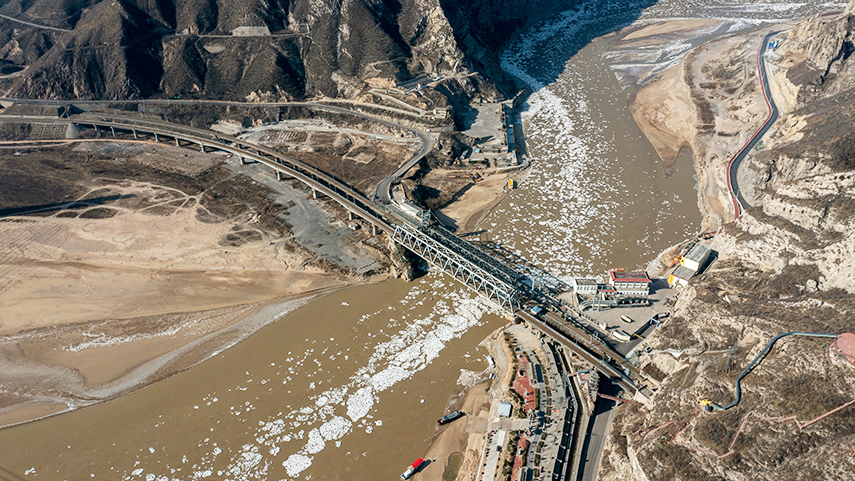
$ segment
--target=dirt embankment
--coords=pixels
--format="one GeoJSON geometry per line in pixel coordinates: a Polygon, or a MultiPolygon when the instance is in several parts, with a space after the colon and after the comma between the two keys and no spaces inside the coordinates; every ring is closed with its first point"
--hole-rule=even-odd
{"type": "Polygon", "coordinates": [[[855,96],[852,90],[855,68],[846,54],[853,34],[855,1],[851,1],[845,16],[816,16],[792,26],[782,25],[714,41],[695,50],[684,61],[683,77],[697,113],[709,109],[711,120],[696,116],[692,144],[700,180],[699,196],[708,225],[721,227],[711,246],[719,258],[682,291],[669,319],[647,337],[639,366],[661,372],[664,377],[646,412],[625,409],[617,415],[608,441],[601,476],[605,479],[853,479],[851,452],[855,439],[852,411],[855,407],[855,367],[831,348],[830,340],[791,337],[781,341],[742,381],[742,401],[727,411],[704,412],[697,400],[708,399],[724,406],[735,399],[735,378],[775,335],[789,331],[841,334],[852,330],[855,229],[852,212],[855,205],[855,142],[851,133],[855,96]],[[740,187],[754,205],[732,223],[732,212],[714,207],[727,196],[724,169],[729,159],[767,116],[756,74],[757,43],[768,30],[781,30],[782,48],[767,57],[771,88],[781,116],[763,140],[763,147],[749,156],[740,170],[740,187]],[[659,350],[681,350],[680,357],[659,350]]]}
{"type": "MultiPolygon", "coordinates": [[[[714,230],[723,223],[733,219],[734,214],[726,179],[726,167],[731,158],[754,133],[766,118],[768,111],[759,86],[756,58],[762,35],[758,33],[746,36],[728,36],[704,44],[687,53],[680,63],[657,76],[637,94],[631,108],[634,118],[655,149],[666,168],[672,167],[681,149],[688,148],[693,152],[699,187],[699,206],[704,216],[704,230],[714,230]]],[[[682,28],[678,23],[674,28],[682,28]]]]}
{"type": "Polygon", "coordinates": [[[341,269],[319,260],[313,252],[291,240],[295,225],[302,209],[273,202],[273,191],[252,178],[225,168],[219,158],[152,144],[87,143],[46,149],[8,148],[0,150],[0,173],[5,181],[0,196],[0,273],[0,362],[3,388],[0,394],[0,426],[113,398],[180,371],[234,344],[298,305],[300,299],[356,282],[341,269]]]}

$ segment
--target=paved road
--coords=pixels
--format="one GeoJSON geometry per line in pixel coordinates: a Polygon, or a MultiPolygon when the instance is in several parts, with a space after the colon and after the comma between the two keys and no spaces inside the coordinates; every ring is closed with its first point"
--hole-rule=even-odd
{"type": "MultiPolygon", "coordinates": [[[[202,100],[163,99],[149,100],[122,100],[68,101],[33,99],[10,98],[0,97],[0,101],[39,105],[83,105],[104,106],[114,104],[173,105],[208,105],[250,107],[275,107],[294,106],[347,114],[373,121],[390,127],[399,128],[409,131],[419,139],[422,145],[419,151],[392,174],[380,182],[374,192],[373,199],[387,204],[391,202],[390,188],[392,184],[401,178],[410,168],[421,160],[432,150],[435,137],[418,129],[382,119],[341,107],[314,102],[267,102],[257,103],[232,101],[202,100]]],[[[369,107],[397,111],[398,109],[377,105],[373,105],[369,107]]]]}
{"type": "Polygon", "coordinates": [[[420,131],[412,130],[420,138],[422,145],[420,149],[416,155],[405,163],[391,175],[383,179],[378,185],[373,196],[375,201],[379,201],[385,203],[391,203],[391,197],[390,189],[392,184],[398,180],[414,165],[420,161],[432,150],[434,138],[430,135],[420,131]]]}
{"type": "Polygon", "coordinates": [[[0,17],[15,22],[32,27],[36,28],[49,30],[66,33],[67,32],[71,32],[71,30],[43,25],[37,24],[12,17],[5,15],[0,14],[0,17]]]}
{"type": "MultiPolygon", "coordinates": [[[[579,469],[578,481],[595,481],[603,449],[615,412],[616,402],[609,399],[598,397],[594,414],[587,437],[583,446],[582,457],[579,469]]],[[[602,393],[616,396],[619,390],[606,380],[602,380],[600,389],[602,393]]]]}
{"type": "MultiPolygon", "coordinates": [[[[576,334],[569,326],[561,326],[572,332],[566,333],[560,332],[554,322],[547,323],[525,311],[515,311],[516,316],[526,321],[530,325],[537,328],[590,363],[606,377],[613,378],[624,389],[633,395],[638,390],[633,381],[626,374],[606,360],[593,353],[578,342],[580,334],[576,334]]],[[[617,353],[611,352],[611,356],[605,354],[622,367],[626,366],[638,370],[617,353]]]]}
{"type": "Polygon", "coordinates": [[[763,124],[735,156],[731,160],[728,166],[727,174],[728,186],[734,203],[735,219],[746,209],[752,206],[745,200],[739,187],[738,178],[738,171],[742,162],[767,132],[778,118],[779,112],[772,98],[765,69],[765,61],[764,54],[768,47],[769,39],[779,32],[771,32],[764,37],[758,52],[758,70],[761,81],[763,95],[769,110],[769,115],[763,124]]]}

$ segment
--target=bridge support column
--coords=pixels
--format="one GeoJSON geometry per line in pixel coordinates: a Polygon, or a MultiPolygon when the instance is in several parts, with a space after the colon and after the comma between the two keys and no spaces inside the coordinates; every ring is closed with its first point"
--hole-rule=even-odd
{"type": "Polygon", "coordinates": [[[178,138],[175,138],[175,141],[176,147],[180,147],[180,142],[178,138]]]}
{"type": "Polygon", "coordinates": [[[278,181],[282,181],[283,180],[283,176],[282,172],[277,170],[276,173],[276,177],[278,181]]]}
{"type": "Polygon", "coordinates": [[[313,194],[313,198],[315,199],[317,199],[319,198],[317,189],[316,191],[315,189],[312,190],[313,194]]]}
{"type": "Polygon", "coordinates": [[[348,211],[348,219],[352,221],[353,219],[354,221],[354,215],[352,211],[348,211]]]}
{"type": "Polygon", "coordinates": [[[240,155],[239,160],[240,165],[246,165],[246,161],[244,157],[240,155]]]}
{"type": "Polygon", "coordinates": [[[154,134],[155,140],[155,142],[159,142],[158,134],[156,133],[154,134]]]}
{"type": "Polygon", "coordinates": [[[378,229],[376,225],[374,224],[372,224],[372,235],[376,236],[377,234],[378,236],[378,229]]]}
{"type": "Polygon", "coordinates": [[[202,153],[206,153],[205,147],[204,144],[200,144],[200,149],[202,153]]]}
{"type": "Polygon", "coordinates": [[[134,139],[138,139],[138,136],[136,130],[133,130],[134,139]]]}
{"type": "Polygon", "coordinates": [[[96,125],[94,125],[95,130],[96,134],[99,132],[98,126],[96,125]]]}
{"type": "Polygon", "coordinates": [[[115,131],[114,127],[111,126],[111,132],[113,137],[115,138],[116,134],[115,136],[115,131]]]}

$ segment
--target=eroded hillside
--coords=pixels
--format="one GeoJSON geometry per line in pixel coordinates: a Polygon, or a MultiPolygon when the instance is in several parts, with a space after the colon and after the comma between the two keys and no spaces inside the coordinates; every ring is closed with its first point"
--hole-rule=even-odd
{"type": "Polygon", "coordinates": [[[841,14],[813,17],[800,22],[712,42],[689,54],[677,73],[685,94],[673,104],[692,113],[692,130],[683,135],[695,152],[701,186],[700,200],[708,228],[719,231],[712,246],[719,258],[681,293],[670,321],[650,335],[640,365],[664,382],[647,410],[624,410],[619,414],[609,442],[612,450],[604,461],[605,479],[760,480],[855,479],[851,453],[855,440],[855,367],[830,349],[830,339],[790,337],[780,340],[757,368],[742,380],[742,402],[727,411],[705,412],[697,402],[704,398],[725,406],[735,399],[735,379],[774,336],[789,331],[832,333],[852,332],[855,307],[855,216],[855,142],[852,131],[855,108],[855,59],[851,58],[855,25],[855,1],[841,14]],[[767,56],[773,96],[782,113],[760,150],[750,156],[740,174],[752,206],[734,221],[724,180],[728,158],[766,116],[758,97],[755,52],[764,33],[779,30],[782,47],[767,56]],[[698,81],[699,76],[728,78],[728,82],[698,81]]]}
{"type": "Polygon", "coordinates": [[[352,97],[369,85],[382,86],[412,79],[445,79],[447,92],[475,91],[472,82],[489,83],[484,79],[495,77],[513,90],[513,81],[498,69],[497,52],[523,24],[576,3],[572,0],[517,0],[511,5],[493,0],[466,1],[408,0],[402,2],[287,0],[261,1],[168,0],[163,2],[70,0],[60,2],[11,0],[1,6],[0,60],[5,71],[1,86],[13,96],[64,99],[111,99],[188,96],[240,100],[248,97],[287,100],[318,96],[352,97]]]}

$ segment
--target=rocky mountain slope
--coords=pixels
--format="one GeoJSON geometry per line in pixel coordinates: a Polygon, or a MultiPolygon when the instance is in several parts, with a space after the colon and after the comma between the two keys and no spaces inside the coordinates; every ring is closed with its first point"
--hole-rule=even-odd
{"type": "Polygon", "coordinates": [[[16,96],[67,99],[109,99],[191,95],[209,98],[243,100],[250,95],[274,99],[298,99],[323,95],[331,97],[354,96],[367,85],[388,85],[425,75],[452,78],[453,85],[445,91],[465,91],[473,74],[482,73],[481,82],[493,75],[513,91],[513,81],[501,73],[496,55],[518,27],[578,2],[574,0],[515,0],[510,4],[496,0],[338,0],[330,2],[314,0],[61,0],[7,0],[0,7],[0,14],[31,24],[0,17],[0,63],[13,75],[0,79],[0,85],[16,96]]]}
{"type": "MultiPolygon", "coordinates": [[[[744,54],[755,50],[765,31],[781,30],[781,47],[768,58],[774,96],[782,115],[764,141],[766,147],[752,156],[741,177],[750,188],[752,206],[734,222],[722,211],[707,214],[706,225],[720,231],[711,246],[719,258],[681,293],[670,320],[650,336],[640,365],[664,383],[646,410],[624,409],[618,416],[609,441],[610,452],[604,461],[603,479],[674,480],[751,480],[855,479],[852,451],[855,439],[855,366],[829,351],[830,339],[788,338],[782,340],[742,382],[742,402],[728,411],[704,412],[697,401],[706,398],[725,406],[735,399],[735,379],[773,336],[789,331],[833,333],[852,332],[855,303],[855,139],[852,129],[855,112],[855,2],[851,0],[844,14],[815,17],[705,47],[714,50],[725,44],[722,55],[705,56],[699,51],[686,56],[682,72],[748,72],[757,67],[753,56],[744,54]],[[678,357],[661,349],[683,350],[678,357]]],[[[694,130],[687,135],[693,146],[708,142],[697,159],[700,180],[722,178],[726,160],[712,155],[717,136],[742,123],[747,130],[765,117],[756,104],[756,74],[753,89],[743,88],[745,77],[735,74],[731,86],[710,82],[705,86],[685,77],[695,115],[694,130]],[[730,108],[717,108],[716,96],[727,95],[730,108]]],[[[707,191],[702,184],[701,203],[709,206],[707,191]]]]}

